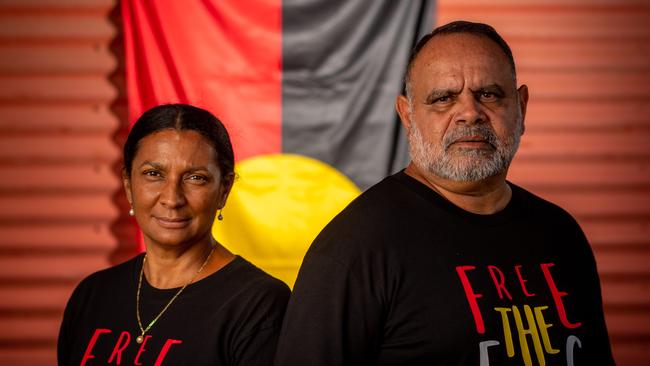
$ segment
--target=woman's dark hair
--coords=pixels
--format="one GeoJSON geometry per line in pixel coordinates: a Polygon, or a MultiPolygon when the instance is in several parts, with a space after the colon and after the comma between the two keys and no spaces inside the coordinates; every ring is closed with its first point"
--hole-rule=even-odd
{"type": "Polygon", "coordinates": [[[214,148],[217,154],[216,158],[223,179],[234,175],[234,155],[230,139],[227,130],[220,120],[206,110],[186,104],[164,104],[152,108],[143,113],[133,126],[128,136],[123,149],[124,167],[127,177],[131,176],[132,162],[138,150],[140,141],[147,136],[163,130],[170,129],[182,131],[187,130],[195,131],[207,139],[214,148]]]}

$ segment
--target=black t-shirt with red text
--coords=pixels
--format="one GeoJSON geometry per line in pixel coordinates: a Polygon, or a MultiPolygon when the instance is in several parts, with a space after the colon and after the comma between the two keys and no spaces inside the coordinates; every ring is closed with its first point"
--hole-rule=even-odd
{"type": "MultiPolygon", "coordinates": [[[[290,291],[284,283],[268,275],[239,256],[215,273],[187,287],[146,334],[142,343],[138,344],[135,340],[140,334],[136,316],[136,293],[143,255],[139,255],[130,261],[96,273],[83,280],[75,290],[66,307],[58,341],[58,365],[271,365],[282,319],[290,291]]],[[[157,289],[148,284],[143,276],[140,300],[141,318],[145,327],[166,305],[178,289],[157,289]]]]}
{"type": "Polygon", "coordinates": [[[320,233],[305,257],[287,309],[276,356],[276,366],[321,365],[576,365],[614,365],[603,314],[599,279],[590,246],[576,221],[562,209],[510,183],[514,195],[505,209],[493,215],[477,215],[462,210],[402,171],[372,187],[355,200],[320,233]]]}

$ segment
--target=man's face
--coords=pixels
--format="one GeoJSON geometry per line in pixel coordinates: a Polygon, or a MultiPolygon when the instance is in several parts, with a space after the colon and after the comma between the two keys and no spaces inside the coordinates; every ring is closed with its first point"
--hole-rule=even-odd
{"type": "Polygon", "coordinates": [[[525,86],[517,90],[512,70],[504,53],[494,42],[485,37],[468,34],[437,35],[421,51],[411,68],[410,98],[399,97],[398,102],[398,111],[408,132],[411,156],[414,164],[421,170],[452,181],[478,181],[507,172],[510,163],[518,147],[523,130],[523,122],[528,93],[525,86]]]}

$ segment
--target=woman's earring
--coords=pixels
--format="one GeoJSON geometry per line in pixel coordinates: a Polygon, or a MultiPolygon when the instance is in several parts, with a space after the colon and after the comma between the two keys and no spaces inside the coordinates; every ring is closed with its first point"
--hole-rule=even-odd
{"type": "Polygon", "coordinates": [[[129,215],[130,216],[135,216],[135,212],[133,208],[130,208],[129,213],[128,211],[129,215]]]}
{"type": "Polygon", "coordinates": [[[217,219],[220,221],[222,221],[223,220],[222,209],[220,209],[219,208],[218,213],[217,219]]]}

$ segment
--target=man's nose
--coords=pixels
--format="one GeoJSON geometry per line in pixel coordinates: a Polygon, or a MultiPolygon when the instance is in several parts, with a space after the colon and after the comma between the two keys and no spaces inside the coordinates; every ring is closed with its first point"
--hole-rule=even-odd
{"type": "Polygon", "coordinates": [[[458,99],[457,105],[457,111],[455,120],[457,123],[474,124],[482,123],[486,121],[486,117],[485,112],[481,103],[477,100],[473,94],[469,93],[461,95],[458,99]]]}

